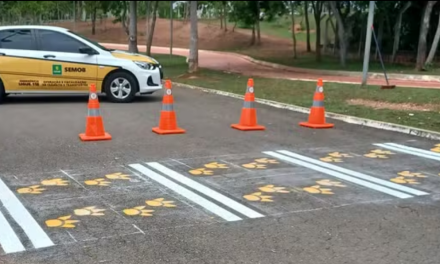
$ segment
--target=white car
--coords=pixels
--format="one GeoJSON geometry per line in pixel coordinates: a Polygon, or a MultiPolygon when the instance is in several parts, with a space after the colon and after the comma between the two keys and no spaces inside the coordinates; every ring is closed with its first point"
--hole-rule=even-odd
{"type": "Polygon", "coordinates": [[[0,31],[0,102],[7,94],[67,93],[82,93],[87,94],[92,83],[96,84],[98,91],[106,94],[111,102],[131,102],[137,94],[149,94],[162,89],[162,82],[163,74],[161,65],[153,58],[143,55],[108,49],[95,42],[64,28],[48,26],[1,26],[0,31]]]}

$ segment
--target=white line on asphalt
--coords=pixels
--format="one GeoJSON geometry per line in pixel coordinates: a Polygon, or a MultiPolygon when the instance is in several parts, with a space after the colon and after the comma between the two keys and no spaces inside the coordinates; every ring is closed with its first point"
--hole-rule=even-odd
{"type": "Polygon", "coordinates": [[[276,151],[286,155],[292,157],[311,163],[315,164],[319,166],[324,167],[355,177],[372,182],[391,188],[408,193],[419,196],[424,195],[428,195],[429,193],[408,187],[404,186],[391,182],[381,179],[362,173],[347,169],[337,166],[320,161],[285,150],[276,151]]]}
{"type": "Polygon", "coordinates": [[[391,150],[408,154],[434,160],[440,161],[440,155],[436,153],[416,148],[409,147],[402,145],[392,143],[388,143],[382,144],[377,143],[373,145],[385,148],[391,150]]]}
{"type": "Polygon", "coordinates": [[[31,241],[35,248],[42,248],[52,246],[54,246],[54,244],[48,236],[20,201],[0,178],[0,200],[8,211],[11,216],[24,231],[31,241]]]}
{"type": "Polygon", "coordinates": [[[414,197],[411,195],[394,190],[359,179],[328,169],[306,162],[296,159],[274,152],[270,151],[263,152],[263,153],[277,158],[285,161],[305,167],[310,169],[324,173],[334,177],[339,178],[348,182],[351,182],[377,191],[403,199],[414,197]]]}
{"type": "Polygon", "coordinates": [[[7,221],[1,211],[0,214],[0,245],[3,249],[6,254],[19,252],[24,251],[25,251],[25,249],[20,240],[17,236],[12,228],[7,221]]]}
{"type": "Polygon", "coordinates": [[[243,219],[234,214],[217,205],[184,187],[177,184],[172,181],[140,164],[130,164],[129,166],[151,179],[179,194],[190,200],[195,203],[203,207],[209,211],[228,221],[238,221],[243,219]]]}
{"type": "Polygon", "coordinates": [[[232,199],[216,191],[201,184],[196,181],[192,180],[187,177],[156,162],[151,162],[146,164],[159,171],[177,181],[189,187],[194,189],[203,194],[213,199],[246,216],[250,218],[256,218],[265,217],[263,215],[240,203],[239,203],[232,199]]]}

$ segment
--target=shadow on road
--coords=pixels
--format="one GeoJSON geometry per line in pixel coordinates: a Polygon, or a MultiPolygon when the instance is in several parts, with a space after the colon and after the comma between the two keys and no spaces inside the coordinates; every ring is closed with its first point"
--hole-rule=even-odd
{"type": "MultiPolygon", "coordinates": [[[[2,104],[6,105],[10,105],[17,104],[17,105],[24,104],[54,104],[73,103],[88,104],[88,95],[31,95],[10,95],[4,99],[2,104]]],[[[141,96],[136,96],[135,100],[131,103],[135,104],[138,103],[159,102],[163,99],[161,95],[143,95],[141,96]]],[[[111,103],[104,95],[100,95],[99,98],[100,103],[111,103]]]]}

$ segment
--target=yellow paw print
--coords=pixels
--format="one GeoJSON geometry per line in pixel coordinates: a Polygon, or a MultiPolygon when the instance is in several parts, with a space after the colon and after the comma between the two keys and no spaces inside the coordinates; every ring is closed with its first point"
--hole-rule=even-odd
{"type": "Polygon", "coordinates": [[[416,179],[408,179],[404,177],[397,177],[392,179],[391,180],[391,181],[396,183],[403,184],[411,184],[415,185],[420,184],[416,179]]]}
{"type": "Polygon", "coordinates": [[[328,157],[320,158],[321,161],[328,162],[334,162],[338,163],[343,162],[342,159],[329,156],[328,157]]]}
{"type": "Polygon", "coordinates": [[[422,178],[427,178],[427,176],[426,176],[421,173],[413,173],[409,171],[401,171],[403,172],[399,172],[398,175],[405,177],[409,177],[422,178]]]}
{"type": "Polygon", "coordinates": [[[130,176],[122,173],[112,173],[114,174],[109,174],[105,176],[107,179],[116,180],[130,180],[130,176]]]}
{"type": "Polygon", "coordinates": [[[344,185],[340,182],[328,180],[329,179],[326,179],[322,180],[316,181],[317,184],[325,186],[329,186],[342,187],[346,187],[346,185],[344,185]]]}
{"type": "Polygon", "coordinates": [[[255,162],[246,164],[241,165],[245,168],[252,169],[263,169],[267,168],[267,166],[262,164],[259,164],[255,162]]]}
{"type": "Polygon", "coordinates": [[[60,178],[55,178],[57,179],[44,180],[40,183],[43,185],[48,186],[66,186],[70,183],[69,182],[60,178]]]}
{"type": "Polygon", "coordinates": [[[276,159],[261,158],[259,159],[255,159],[254,161],[258,163],[269,164],[279,164],[279,161],[275,160],[276,159]]]}
{"type": "Polygon", "coordinates": [[[314,185],[316,186],[307,187],[303,188],[303,190],[309,193],[316,194],[325,194],[327,195],[334,194],[330,188],[322,188],[318,185],[314,185]]]}
{"type": "Polygon", "coordinates": [[[204,165],[206,168],[213,169],[219,168],[220,169],[226,169],[229,167],[225,164],[223,164],[216,162],[212,162],[204,165]]]}
{"type": "Polygon", "coordinates": [[[104,214],[105,213],[101,213],[105,211],[105,209],[98,209],[94,206],[90,206],[92,207],[87,207],[80,209],[78,209],[74,210],[75,215],[80,216],[103,216],[104,214]]]}
{"type": "Polygon", "coordinates": [[[342,158],[346,157],[344,158],[352,157],[351,155],[343,153],[337,152],[331,152],[333,153],[329,153],[328,156],[335,158],[342,158]]]}
{"type": "Polygon", "coordinates": [[[164,198],[156,198],[158,199],[150,200],[146,201],[146,204],[150,206],[157,207],[176,207],[176,205],[174,205],[174,201],[164,201],[164,198]]]}
{"type": "Polygon", "coordinates": [[[87,185],[94,186],[108,186],[112,183],[104,180],[106,179],[102,178],[98,178],[100,179],[89,180],[85,181],[86,186],[87,185]]]}
{"type": "Polygon", "coordinates": [[[369,158],[373,158],[386,159],[389,157],[385,155],[382,155],[374,153],[368,153],[370,154],[365,154],[364,156],[369,158]]]}
{"type": "Polygon", "coordinates": [[[431,149],[431,151],[435,152],[440,153],[440,144],[436,144],[434,148],[431,149]]]}
{"type": "Polygon", "coordinates": [[[40,189],[40,185],[33,185],[35,186],[26,187],[18,189],[17,192],[21,194],[40,194],[47,189],[41,188],[40,189]]]}
{"type": "Polygon", "coordinates": [[[396,154],[390,151],[378,149],[374,149],[376,150],[369,151],[372,153],[384,155],[393,155],[396,154]]]}
{"type": "Polygon", "coordinates": [[[145,206],[139,206],[137,207],[126,209],[123,210],[124,213],[129,216],[138,216],[136,215],[145,216],[153,216],[152,212],[154,212],[154,210],[144,210],[145,206]]]}
{"type": "Polygon", "coordinates": [[[247,195],[242,196],[249,201],[253,201],[268,202],[273,202],[273,200],[271,200],[272,196],[264,195],[263,196],[261,192],[257,192],[247,195]]]}
{"type": "Polygon", "coordinates": [[[265,185],[267,186],[260,187],[259,190],[263,192],[270,193],[289,193],[289,191],[285,190],[285,187],[276,187],[273,185],[265,185]]]}
{"type": "Polygon", "coordinates": [[[69,220],[71,217],[71,215],[67,215],[69,216],[63,216],[56,219],[52,219],[45,221],[46,225],[49,227],[54,227],[71,228],[75,228],[76,226],[74,224],[80,221],[78,220],[69,220]]]}
{"type": "Polygon", "coordinates": [[[191,170],[188,172],[194,175],[213,175],[213,171],[204,169],[205,168],[200,168],[192,170],[191,170]]]}

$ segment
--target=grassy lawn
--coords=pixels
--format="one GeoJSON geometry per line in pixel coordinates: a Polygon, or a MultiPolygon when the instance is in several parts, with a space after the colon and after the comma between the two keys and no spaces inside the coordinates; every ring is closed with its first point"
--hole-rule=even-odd
{"type": "MultiPolygon", "coordinates": [[[[293,56],[286,56],[282,58],[277,57],[259,56],[258,53],[251,51],[241,50],[240,53],[250,56],[256,59],[266,61],[283,65],[301,68],[324,70],[343,71],[362,72],[363,68],[363,60],[353,59],[347,61],[347,67],[343,68],[340,64],[339,58],[337,57],[323,56],[322,61],[318,63],[316,60],[314,53],[298,55],[298,59],[294,59],[293,56]]],[[[389,64],[385,62],[385,68],[388,73],[413,74],[424,75],[436,75],[440,74],[440,67],[434,67],[426,71],[419,72],[414,69],[415,65],[389,64]]],[[[380,61],[370,61],[369,68],[369,72],[376,72],[383,73],[380,61]]]]}
{"type": "MultiPolygon", "coordinates": [[[[416,127],[440,132],[440,99],[438,90],[414,88],[400,88],[393,90],[382,90],[378,87],[371,86],[361,90],[358,85],[324,83],[326,111],[365,118],[416,127]],[[353,99],[362,99],[371,102],[380,102],[381,106],[390,107],[385,109],[377,109],[362,105],[353,105],[346,102],[353,99]],[[421,109],[417,110],[412,109],[402,110],[414,106],[421,109]],[[429,110],[419,111],[425,108],[429,110]]],[[[244,95],[248,77],[203,69],[191,78],[186,74],[187,66],[184,57],[164,55],[153,55],[164,65],[165,77],[173,81],[182,83],[244,95]]],[[[254,78],[257,98],[266,99],[306,107],[311,106],[315,84],[311,82],[280,80],[261,78],[254,78]]]]}

